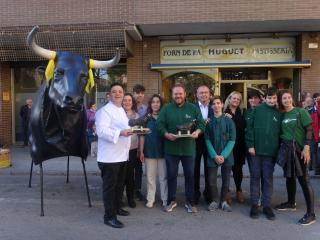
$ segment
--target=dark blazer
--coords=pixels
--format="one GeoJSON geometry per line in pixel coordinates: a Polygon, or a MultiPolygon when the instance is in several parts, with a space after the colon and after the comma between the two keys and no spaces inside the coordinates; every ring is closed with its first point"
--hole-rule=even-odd
{"type": "Polygon", "coordinates": [[[245,140],[245,119],[244,114],[245,110],[244,108],[243,113],[238,107],[235,113],[234,115],[230,109],[231,108],[227,108],[225,112],[226,113],[228,113],[232,115],[232,120],[234,121],[236,128],[236,140],[235,145],[233,149],[234,161],[235,165],[241,164],[245,164],[246,149],[245,140]]]}

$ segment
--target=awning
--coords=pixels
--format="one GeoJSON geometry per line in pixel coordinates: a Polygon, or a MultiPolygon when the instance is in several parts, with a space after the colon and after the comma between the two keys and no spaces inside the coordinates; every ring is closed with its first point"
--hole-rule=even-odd
{"type": "Polygon", "coordinates": [[[284,62],[265,62],[247,63],[249,62],[243,63],[193,63],[185,64],[181,63],[177,64],[150,64],[151,71],[152,70],[166,70],[187,69],[199,69],[220,68],[262,68],[260,67],[267,68],[307,68],[311,66],[311,60],[302,60],[304,61],[284,62]]]}
{"type": "MultiPolygon", "coordinates": [[[[40,26],[36,39],[37,43],[42,47],[53,50],[65,51],[69,51],[80,54],[84,56],[96,59],[107,59],[113,57],[117,47],[119,47],[121,52],[121,57],[127,57],[125,32],[129,24],[115,22],[117,23],[93,24],[53,25],[40,26]]],[[[28,33],[32,28],[32,26],[25,26],[23,27],[16,27],[0,28],[0,61],[32,61],[43,60],[36,55],[26,46],[26,38],[28,33]]]]}

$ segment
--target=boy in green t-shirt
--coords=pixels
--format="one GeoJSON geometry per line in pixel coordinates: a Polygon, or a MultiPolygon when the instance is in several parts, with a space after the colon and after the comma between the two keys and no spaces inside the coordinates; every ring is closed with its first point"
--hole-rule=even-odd
{"type": "Polygon", "coordinates": [[[270,206],[272,197],[273,187],[274,157],[276,157],[279,145],[280,125],[280,114],[276,107],[277,101],[277,93],[275,88],[268,88],[266,92],[265,102],[253,110],[251,117],[247,122],[246,135],[246,143],[251,159],[250,186],[251,202],[252,206],[250,212],[250,217],[255,219],[259,217],[259,211],[258,202],[260,198],[260,185],[261,177],[263,182],[262,195],[262,200],[263,212],[269,220],[274,220],[275,216],[270,206]]]}

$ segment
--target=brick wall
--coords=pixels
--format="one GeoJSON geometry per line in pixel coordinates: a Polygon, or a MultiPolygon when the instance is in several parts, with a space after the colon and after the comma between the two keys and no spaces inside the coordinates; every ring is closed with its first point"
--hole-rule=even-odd
{"type": "Polygon", "coordinates": [[[179,0],[174,1],[170,0],[159,0],[155,1],[145,0],[135,0],[134,15],[135,23],[139,24],[144,23],[168,23],[177,22],[181,23],[190,22],[221,22],[244,21],[257,21],[299,19],[319,19],[320,13],[319,0],[280,0],[271,0],[267,1],[263,0],[179,0]]]}
{"type": "Polygon", "coordinates": [[[270,0],[268,1],[262,0],[178,0],[174,1],[170,0],[81,0],[59,0],[53,1],[45,0],[41,1],[33,0],[24,1],[18,0],[2,0],[0,3],[0,27],[9,26],[28,26],[36,24],[46,25],[84,23],[127,22],[139,24],[166,23],[205,22],[259,21],[301,19],[319,19],[320,13],[319,0],[270,0]]]}
{"type": "Polygon", "coordinates": [[[309,92],[313,93],[316,92],[320,92],[320,71],[319,73],[320,67],[320,32],[316,33],[311,33],[313,34],[306,33],[302,34],[302,49],[301,53],[303,61],[304,60],[308,60],[308,59],[312,60],[312,64],[311,68],[306,69],[302,69],[301,76],[301,92],[309,92]],[[318,43],[318,46],[319,45],[317,49],[311,49],[308,47],[310,42],[311,43],[318,43]]]}
{"type": "Polygon", "coordinates": [[[0,117],[0,143],[6,145],[11,145],[12,143],[12,117],[11,110],[12,112],[11,103],[12,99],[11,98],[11,72],[10,67],[8,64],[0,63],[0,117]],[[10,96],[10,100],[6,102],[3,98],[3,92],[8,92],[10,96]]]}
{"type": "Polygon", "coordinates": [[[145,86],[146,90],[145,99],[147,103],[148,98],[155,93],[160,93],[161,83],[160,73],[150,70],[150,64],[152,63],[157,64],[155,63],[160,63],[160,41],[155,38],[145,39],[143,42],[135,42],[134,49],[134,57],[128,58],[127,61],[127,77],[128,81],[127,86],[127,90],[132,93],[132,89],[135,84],[139,83],[145,86]]]}
{"type": "Polygon", "coordinates": [[[43,25],[68,24],[83,23],[94,23],[117,22],[126,21],[130,13],[129,8],[133,6],[130,0],[91,0],[90,1],[84,0],[57,0],[53,1],[45,0],[40,1],[36,0],[20,1],[22,0],[2,0],[0,3],[0,27],[11,26],[20,26],[43,25]]]}

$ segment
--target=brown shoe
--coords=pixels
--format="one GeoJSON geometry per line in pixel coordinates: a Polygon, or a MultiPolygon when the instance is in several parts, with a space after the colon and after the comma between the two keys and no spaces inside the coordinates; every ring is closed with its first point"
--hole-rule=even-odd
{"type": "Polygon", "coordinates": [[[230,205],[232,203],[232,199],[231,194],[230,192],[227,192],[225,197],[225,201],[230,205]]]}
{"type": "Polygon", "coordinates": [[[237,191],[236,195],[238,203],[239,202],[240,203],[244,203],[245,199],[244,200],[244,195],[242,191],[237,191]]]}

